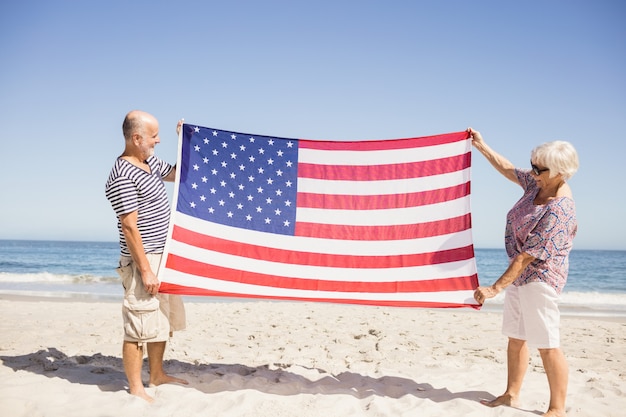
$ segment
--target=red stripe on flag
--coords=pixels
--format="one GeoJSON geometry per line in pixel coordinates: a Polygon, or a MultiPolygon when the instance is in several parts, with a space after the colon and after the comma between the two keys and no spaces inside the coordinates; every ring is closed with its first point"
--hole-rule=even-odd
{"type": "Polygon", "coordinates": [[[382,195],[346,195],[326,194],[299,192],[297,195],[297,206],[309,208],[341,209],[352,210],[365,210],[399,208],[412,207],[434,204],[446,201],[454,200],[469,195],[470,191],[470,182],[442,189],[410,193],[382,195]]]}
{"type": "Polygon", "coordinates": [[[316,302],[337,303],[357,305],[385,306],[392,307],[411,307],[434,308],[463,308],[470,307],[479,311],[481,305],[462,304],[447,302],[400,301],[382,300],[339,299],[321,298],[273,296],[267,296],[261,295],[223,292],[162,282],[159,289],[160,292],[185,295],[251,299],[277,300],[307,302],[316,302]]]}
{"type": "Polygon", "coordinates": [[[391,164],[373,165],[359,166],[361,165],[327,165],[307,163],[298,163],[298,178],[311,178],[329,180],[360,181],[366,180],[370,181],[403,179],[425,177],[461,171],[471,166],[471,152],[462,155],[426,161],[391,164]]]}
{"type": "Polygon", "coordinates": [[[419,254],[391,255],[385,256],[343,255],[293,251],[243,243],[214,237],[189,230],[174,225],[172,237],[175,241],[184,242],[199,248],[231,255],[260,260],[268,260],[279,263],[342,268],[389,268],[410,267],[437,264],[460,261],[470,259],[474,256],[473,245],[447,250],[419,254]]]}
{"type": "Polygon", "coordinates": [[[454,233],[466,230],[471,227],[471,216],[469,213],[459,217],[436,221],[405,225],[379,226],[358,226],[325,224],[302,222],[297,222],[295,226],[295,236],[323,238],[345,240],[395,240],[423,238],[437,236],[454,233]]]}
{"type": "Polygon", "coordinates": [[[220,281],[284,289],[297,290],[360,293],[394,293],[417,292],[436,292],[466,290],[471,290],[471,280],[476,277],[460,277],[419,281],[372,282],[344,281],[294,278],[259,273],[223,267],[188,259],[178,255],[170,253],[166,263],[166,268],[186,274],[206,278],[219,277],[220,281]]]}
{"type": "Polygon", "coordinates": [[[368,151],[383,150],[406,149],[433,146],[458,142],[469,138],[469,133],[465,131],[446,134],[413,138],[387,140],[347,142],[337,141],[327,141],[299,140],[299,148],[322,150],[355,151],[368,151]]]}

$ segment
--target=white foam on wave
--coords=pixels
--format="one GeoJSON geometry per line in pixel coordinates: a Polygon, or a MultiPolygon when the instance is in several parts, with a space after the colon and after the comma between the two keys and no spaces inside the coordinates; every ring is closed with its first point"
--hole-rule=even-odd
{"type": "MultiPolygon", "coordinates": [[[[626,293],[609,293],[587,292],[566,292],[561,293],[559,304],[562,306],[581,307],[593,307],[626,309],[626,293]]],[[[505,292],[503,292],[487,302],[495,304],[503,304],[504,302],[505,292]]]]}
{"type": "Polygon", "coordinates": [[[99,300],[103,301],[112,300],[120,300],[120,294],[112,293],[95,293],[81,292],[59,291],[39,291],[17,290],[4,290],[0,289],[0,296],[4,295],[7,296],[17,296],[37,298],[62,299],[75,300],[99,300]]]}
{"type": "MultiPolygon", "coordinates": [[[[109,284],[119,285],[119,278],[88,275],[55,274],[46,272],[21,274],[4,272],[0,272],[0,293],[16,293],[23,291],[35,293],[41,296],[64,296],[63,284],[67,285],[68,293],[101,293],[109,288],[109,284]],[[36,284],[44,284],[44,288],[34,290],[36,284]],[[42,294],[48,290],[51,294],[42,294]]],[[[561,312],[572,312],[581,311],[587,314],[613,315],[626,316],[626,293],[610,293],[570,291],[566,291],[561,294],[560,303],[561,312]]],[[[501,310],[504,302],[505,292],[502,292],[492,299],[488,300],[485,306],[488,309],[501,310]]]]}
{"type": "Polygon", "coordinates": [[[0,283],[39,283],[62,284],[67,283],[78,284],[83,283],[87,284],[110,283],[117,281],[117,277],[109,277],[97,276],[86,274],[79,275],[61,274],[55,274],[47,272],[31,273],[20,274],[4,272],[0,272],[0,283]]]}
{"type": "Polygon", "coordinates": [[[581,307],[613,309],[626,311],[626,293],[609,293],[587,292],[565,292],[561,294],[560,305],[562,306],[581,307]]]}

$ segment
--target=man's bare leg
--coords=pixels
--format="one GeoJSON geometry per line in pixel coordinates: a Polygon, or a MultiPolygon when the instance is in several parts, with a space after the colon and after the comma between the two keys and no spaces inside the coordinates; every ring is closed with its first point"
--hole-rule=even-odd
{"type": "Polygon", "coordinates": [[[163,368],[163,360],[166,344],[166,342],[154,342],[150,343],[147,343],[148,349],[148,355],[150,371],[150,377],[149,386],[156,386],[168,383],[175,383],[187,385],[188,381],[178,378],[166,374],[163,368]]]}
{"type": "Polygon", "coordinates": [[[123,346],[123,362],[124,368],[129,384],[129,390],[130,394],[137,396],[149,402],[155,401],[153,400],[155,399],[148,395],[144,387],[141,376],[143,360],[143,349],[139,346],[137,342],[124,341],[123,346]]]}
{"type": "Polygon", "coordinates": [[[518,407],[520,393],[524,377],[528,367],[529,357],[529,351],[526,341],[518,339],[509,338],[507,353],[507,387],[505,393],[498,397],[492,401],[481,401],[482,404],[492,407],[503,405],[514,407],[518,407]]]}
{"type": "Polygon", "coordinates": [[[555,348],[551,349],[539,349],[543,364],[548,380],[550,391],[550,402],[548,410],[543,416],[546,417],[566,417],[565,404],[567,392],[568,378],[568,366],[565,357],[560,348],[555,348]]]}

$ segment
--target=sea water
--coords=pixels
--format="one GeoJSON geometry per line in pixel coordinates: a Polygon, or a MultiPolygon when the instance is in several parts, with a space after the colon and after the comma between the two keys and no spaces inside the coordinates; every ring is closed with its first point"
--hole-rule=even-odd
{"type": "MultiPolygon", "coordinates": [[[[0,240],[0,294],[72,298],[91,298],[101,300],[120,300],[122,295],[120,280],[115,271],[119,257],[119,243],[113,242],[29,241],[25,240],[0,240]]],[[[626,251],[590,250],[575,250],[570,253],[570,270],[567,284],[561,296],[561,309],[567,314],[577,314],[607,316],[626,316],[626,251]]],[[[480,285],[489,285],[499,278],[506,268],[508,263],[504,249],[476,249],[475,253],[480,285]]],[[[504,296],[500,295],[485,305],[485,309],[498,309],[502,304],[504,296]]],[[[213,302],[226,300],[207,297],[185,297],[196,302],[213,302]]]]}

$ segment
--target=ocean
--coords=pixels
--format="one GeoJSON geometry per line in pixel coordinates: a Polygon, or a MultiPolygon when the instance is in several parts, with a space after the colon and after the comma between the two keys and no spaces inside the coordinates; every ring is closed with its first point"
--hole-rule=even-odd
{"type": "MultiPolygon", "coordinates": [[[[115,269],[119,258],[119,247],[117,242],[34,241],[26,240],[0,240],[0,294],[104,300],[108,301],[121,300],[122,289],[115,269]]],[[[561,309],[563,314],[625,317],[626,313],[626,251],[602,250],[575,250],[570,253],[570,271],[567,284],[561,296],[561,309]]],[[[489,285],[498,278],[508,265],[504,249],[475,249],[476,262],[481,285],[489,285]]],[[[484,310],[500,310],[504,297],[500,295],[483,306],[484,310]]],[[[203,302],[228,302],[230,299],[218,299],[207,297],[185,297],[186,301],[203,302]]]]}

